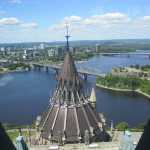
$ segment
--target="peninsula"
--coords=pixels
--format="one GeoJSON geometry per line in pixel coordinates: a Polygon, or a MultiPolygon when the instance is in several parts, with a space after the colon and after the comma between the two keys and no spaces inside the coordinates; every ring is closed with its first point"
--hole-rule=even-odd
{"type": "Polygon", "coordinates": [[[149,98],[150,98],[150,83],[149,68],[150,66],[147,65],[145,66],[140,67],[134,66],[126,68],[117,68],[113,69],[111,73],[104,77],[97,77],[96,84],[97,87],[99,87],[111,90],[126,92],[135,92],[143,95],[149,98]]]}

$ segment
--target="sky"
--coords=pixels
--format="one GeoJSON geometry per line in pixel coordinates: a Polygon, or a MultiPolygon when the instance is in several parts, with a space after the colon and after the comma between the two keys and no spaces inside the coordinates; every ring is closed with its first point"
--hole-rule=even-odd
{"type": "Polygon", "coordinates": [[[145,39],[150,38],[150,0],[0,0],[0,43],[27,42],[41,42],[62,41],[64,40],[65,30],[66,24],[68,24],[71,36],[71,40],[99,40],[122,39],[145,39]]]}

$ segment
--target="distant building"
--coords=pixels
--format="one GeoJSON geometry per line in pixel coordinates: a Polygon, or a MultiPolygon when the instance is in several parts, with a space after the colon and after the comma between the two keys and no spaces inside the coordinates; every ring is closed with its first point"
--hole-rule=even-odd
{"type": "Polygon", "coordinates": [[[72,54],[74,53],[74,51],[73,47],[69,47],[71,48],[69,49],[72,54]]]}
{"type": "Polygon", "coordinates": [[[45,44],[43,43],[41,44],[40,45],[40,49],[43,50],[45,49],[45,44]]]}
{"type": "Polygon", "coordinates": [[[78,49],[74,47],[73,50],[73,54],[75,54],[77,50],[78,49]]]}
{"type": "Polygon", "coordinates": [[[99,50],[99,44],[96,44],[96,48],[95,51],[98,52],[99,50]]]}
{"type": "Polygon", "coordinates": [[[55,50],[56,49],[52,48],[48,50],[48,56],[51,57],[55,56],[55,50]]]}
{"type": "Polygon", "coordinates": [[[37,46],[33,46],[33,50],[37,50],[39,48],[37,46]]]}
{"type": "Polygon", "coordinates": [[[1,59],[0,62],[0,67],[7,67],[9,64],[8,60],[4,59],[1,59]]]}
{"type": "Polygon", "coordinates": [[[65,50],[61,47],[60,47],[57,49],[58,53],[57,51],[58,55],[59,56],[61,57],[64,56],[65,50]]]}
{"type": "Polygon", "coordinates": [[[29,50],[24,50],[23,55],[22,54],[23,59],[32,59],[37,56],[39,56],[39,52],[32,49],[33,50],[31,50],[27,49],[29,50]]]}
{"type": "Polygon", "coordinates": [[[23,57],[22,55],[23,59],[27,59],[27,50],[24,50],[23,57]]]}
{"type": "Polygon", "coordinates": [[[5,51],[5,47],[1,47],[0,49],[3,53],[5,51]]]}
{"type": "Polygon", "coordinates": [[[92,50],[87,48],[85,51],[85,52],[90,53],[88,52],[92,52],[92,50]]]}
{"type": "Polygon", "coordinates": [[[40,56],[40,52],[39,51],[35,51],[34,49],[33,54],[33,58],[38,57],[40,56]]]}

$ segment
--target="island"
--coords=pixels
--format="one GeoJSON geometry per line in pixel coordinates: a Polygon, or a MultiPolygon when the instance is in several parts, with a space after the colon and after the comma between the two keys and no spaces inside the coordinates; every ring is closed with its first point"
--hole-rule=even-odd
{"type": "Polygon", "coordinates": [[[20,63],[16,62],[18,63],[9,63],[5,65],[1,66],[0,67],[0,73],[6,73],[11,72],[24,71],[29,70],[30,66],[30,65],[24,63],[20,63]]]}
{"type": "Polygon", "coordinates": [[[140,66],[136,65],[134,66],[126,67],[122,68],[122,67],[112,69],[111,73],[107,75],[104,77],[97,77],[96,84],[97,87],[99,87],[111,90],[126,92],[134,92],[139,93],[149,98],[150,98],[150,65],[140,66]]]}

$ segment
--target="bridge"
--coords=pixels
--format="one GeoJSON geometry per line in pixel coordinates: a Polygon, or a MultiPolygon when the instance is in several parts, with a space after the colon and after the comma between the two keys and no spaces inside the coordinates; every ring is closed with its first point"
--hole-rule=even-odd
{"type": "Polygon", "coordinates": [[[122,53],[124,52],[121,53],[117,52],[119,53],[114,52],[116,53],[99,53],[99,55],[143,55],[150,56],[150,52],[134,52],[122,53]]]}
{"type": "MultiPolygon", "coordinates": [[[[84,76],[85,80],[87,77],[87,75],[100,76],[104,77],[106,74],[100,72],[100,70],[86,67],[80,67],[82,66],[78,67],[77,66],[77,71],[84,76]]],[[[56,74],[58,74],[59,68],[60,70],[62,64],[50,64],[34,63],[29,64],[35,67],[33,68],[38,68],[40,70],[41,68],[45,68],[48,73],[48,69],[50,68],[56,71],[56,74]]],[[[148,53],[142,52],[136,52],[138,53],[132,52],[128,52],[130,53],[101,53],[98,55],[129,55],[127,56],[132,55],[144,55],[148,56],[149,60],[150,58],[150,51],[149,53],[147,52],[148,53]]]]}
{"type": "MultiPolygon", "coordinates": [[[[77,69],[78,73],[82,74],[85,80],[87,79],[87,75],[100,76],[104,77],[105,75],[105,74],[100,72],[100,70],[91,68],[83,67],[79,66],[81,67],[77,67],[77,69]]],[[[35,63],[30,64],[35,68],[37,68],[39,71],[41,68],[45,68],[48,73],[48,69],[50,68],[56,71],[56,74],[58,74],[58,72],[61,68],[62,64],[57,64],[59,65],[55,64],[45,64],[35,63]]]]}

